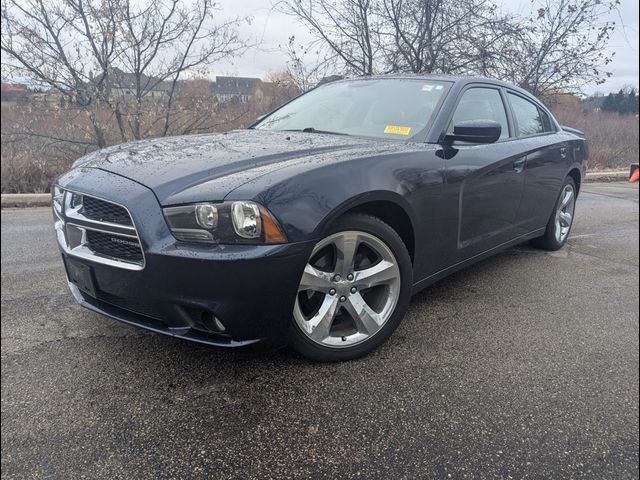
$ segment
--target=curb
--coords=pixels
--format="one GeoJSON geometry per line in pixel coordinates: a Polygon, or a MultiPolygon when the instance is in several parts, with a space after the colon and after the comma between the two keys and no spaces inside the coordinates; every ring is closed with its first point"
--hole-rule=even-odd
{"type": "Polygon", "coordinates": [[[628,182],[629,176],[629,170],[622,170],[618,171],[587,172],[583,181],[588,183],[591,182],[628,182]]]}
{"type": "Polygon", "coordinates": [[[51,205],[51,195],[47,193],[42,194],[1,194],[1,209],[10,208],[19,208],[42,207],[51,205]]]}

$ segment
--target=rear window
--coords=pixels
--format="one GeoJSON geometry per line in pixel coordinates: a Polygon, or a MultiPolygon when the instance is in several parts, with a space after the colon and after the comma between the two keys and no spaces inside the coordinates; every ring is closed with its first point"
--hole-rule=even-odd
{"type": "Polygon", "coordinates": [[[549,115],[543,110],[538,107],[543,125],[544,131],[545,132],[554,132],[555,128],[553,124],[549,115]]]}
{"type": "Polygon", "coordinates": [[[546,132],[554,131],[549,116],[534,103],[518,95],[508,92],[509,99],[515,119],[518,136],[527,136],[545,133],[546,132]]]}

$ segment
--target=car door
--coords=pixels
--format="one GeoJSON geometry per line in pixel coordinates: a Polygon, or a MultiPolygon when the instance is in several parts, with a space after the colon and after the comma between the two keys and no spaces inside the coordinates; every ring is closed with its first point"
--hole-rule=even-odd
{"type": "Polygon", "coordinates": [[[516,216],[520,205],[524,184],[525,157],[520,150],[514,147],[512,122],[506,104],[504,91],[498,86],[472,84],[461,93],[448,127],[449,132],[453,131],[453,126],[458,122],[472,120],[494,120],[502,126],[502,137],[494,144],[463,144],[455,143],[449,150],[446,161],[447,183],[457,185],[458,208],[457,243],[456,257],[461,261],[513,239],[517,234],[515,226],[516,216]]]}
{"type": "Polygon", "coordinates": [[[539,105],[517,92],[507,91],[507,97],[512,113],[516,134],[522,149],[526,150],[526,157],[523,195],[521,205],[517,215],[517,225],[521,234],[526,234],[545,227],[553,208],[563,181],[569,154],[569,145],[565,143],[550,115],[539,105]]]}

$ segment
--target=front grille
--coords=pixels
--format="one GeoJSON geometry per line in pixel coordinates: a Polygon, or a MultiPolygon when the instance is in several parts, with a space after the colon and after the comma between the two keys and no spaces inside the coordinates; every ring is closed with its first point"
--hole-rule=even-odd
{"type": "Polygon", "coordinates": [[[143,260],[143,254],[139,243],[137,239],[113,234],[101,231],[86,230],[86,244],[90,250],[100,255],[135,263],[141,263],[143,260]]]}
{"type": "Polygon", "coordinates": [[[99,263],[130,270],[143,270],[145,261],[142,247],[133,221],[128,211],[124,206],[88,195],[64,190],[59,187],[54,187],[57,195],[54,199],[54,212],[56,219],[55,225],[59,244],[67,254],[86,259],[99,263]]]}
{"type": "Polygon", "coordinates": [[[87,218],[93,220],[131,226],[133,224],[128,212],[124,207],[94,197],[83,195],[81,213],[87,218]]]}

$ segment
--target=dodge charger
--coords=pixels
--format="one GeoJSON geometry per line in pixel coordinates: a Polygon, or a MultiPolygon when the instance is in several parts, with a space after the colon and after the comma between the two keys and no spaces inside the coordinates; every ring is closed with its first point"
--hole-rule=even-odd
{"type": "Polygon", "coordinates": [[[289,344],[303,356],[316,361],[350,360],[374,350],[390,337],[406,313],[412,295],[447,275],[509,247],[527,241],[542,249],[558,250],[567,242],[589,152],[582,132],[560,125],[541,101],[509,83],[478,77],[420,76],[402,75],[347,79],[324,84],[277,108],[247,129],[220,133],[162,138],[122,144],[91,153],[77,162],[51,186],[55,229],[72,295],[82,306],[109,317],[156,332],[221,347],[241,347],[259,343],[274,347],[289,344]]]}

